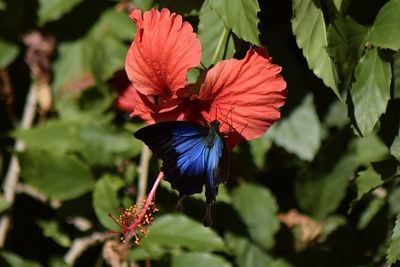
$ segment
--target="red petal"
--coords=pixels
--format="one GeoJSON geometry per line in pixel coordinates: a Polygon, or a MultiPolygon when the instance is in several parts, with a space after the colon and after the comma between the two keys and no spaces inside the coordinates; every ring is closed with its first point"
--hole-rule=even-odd
{"type": "Polygon", "coordinates": [[[262,136],[265,132],[274,122],[280,118],[280,113],[278,109],[285,103],[286,95],[286,83],[280,73],[281,67],[271,63],[271,59],[267,54],[266,50],[262,49],[252,49],[247,52],[246,58],[240,60],[234,59],[221,61],[207,73],[205,80],[200,89],[199,101],[201,101],[203,106],[202,114],[207,121],[211,121],[217,119],[223,122],[220,129],[222,133],[232,132],[233,130],[248,140],[254,139],[262,136]]]}
{"type": "Polygon", "coordinates": [[[137,31],[134,41],[129,49],[126,58],[125,68],[129,78],[137,90],[146,96],[155,95],[159,96],[163,99],[175,96],[178,89],[183,88],[186,84],[186,74],[190,68],[196,67],[200,64],[201,52],[201,45],[199,40],[196,36],[191,25],[186,22],[182,22],[182,17],[173,12],[171,15],[169,9],[162,9],[160,13],[156,8],[144,13],[144,18],[142,19],[140,10],[136,9],[130,15],[132,19],[137,25],[137,31]]]}

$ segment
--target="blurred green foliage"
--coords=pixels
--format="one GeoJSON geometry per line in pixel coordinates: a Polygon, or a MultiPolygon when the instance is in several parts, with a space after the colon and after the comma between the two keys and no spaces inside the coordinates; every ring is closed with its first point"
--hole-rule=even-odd
{"type": "MultiPolygon", "coordinates": [[[[129,250],[128,260],[142,266],[222,266],[255,267],[334,266],[365,267],[394,265],[400,258],[400,187],[398,182],[400,154],[400,1],[322,0],[265,1],[247,0],[162,1],[156,0],[108,1],[68,0],[0,0],[0,87],[1,145],[0,168],[3,184],[13,155],[17,155],[21,169],[14,202],[7,201],[5,183],[0,198],[0,214],[12,219],[0,256],[0,266],[22,267],[55,266],[105,266],[111,259],[104,252],[107,243],[103,238],[94,242],[71,261],[70,254],[74,242],[108,230],[118,231],[118,226],[107,216],[119,217],[119,207],[128,207],[135,202],[138,194],[142,143],[132,137],[132,133],[143,124],[116,110],[114,104],[118,91],[127,86],[124,70],[125,55],[136,30],[128,15],[128,6],[145,9],[166,7],[180,14],[192,24],[202,43],[202,64],[207,67],[222,59],[243,56],[250,45],[267,46],[274,62],[282,66],[288,89],[288,100],[282,111],[282,118],[260,139],[239,145],[231,154],[231,173],[229,182],[221,188],[214,211],[212,229],[201,226],[205,197],[186,198],[182,214],[176,212],[175,205],[178,195],[165,183],[157,190],[156,203],[159,211],[147,237],[129,250]],[[54,52],[50,58],[49,73],[51,79],[43,79],[35,71],[35,65],[26,58],[31,46],[25,42],[26,35],[33,32],[55,39],[54,52]],[[51,89],[49,95],[38,93],[39,104],[51,98],[50,109],[41,104],[30,129],[20,127],[28,90],[34,85],[42,90],[51,89]],[[16,140],[24,141],[25,149],[13,147],[16,140]]],[[[158,173],[159,163],[152,158],[149,168],[148,189],[158,173]]],[[[188,74],[192,81],[199,75],[198,70],[188,74]]]]}

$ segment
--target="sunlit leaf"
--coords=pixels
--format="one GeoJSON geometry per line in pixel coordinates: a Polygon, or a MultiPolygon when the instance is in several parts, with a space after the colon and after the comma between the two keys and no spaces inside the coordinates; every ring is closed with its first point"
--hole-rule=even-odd
{"type": "Polygon", "coordinates": [[[312,69],[316,76],[322,79],[326,86],[330,87],[339,98],[341,98],[338,88],[338,75],[336,67],[332,59],[330,58],[326,48],[328,45],[325,21],[324,18],[323,13],[320,7],[320,1],[306,0],[294,0],[292,5],[293,12],[292,25],[292,29],[296,39],[297,45],[303,50],[303,54],[308,62],[308,66],[312,69]]]}
{"type": "Polygon", "coordinates": [[[366,170],[358,172],[358,176],[356,180],[357,188],[357,199],[360,200],[362,196],[383,183],[379,174],[374,170],[372,166],[369,166],[366,170]]]}
{"type": "Polygon", "coordinates": [[[309,161],[313,159],[319,148],[321,143],[321,127],[313,102],[312,97],[307,97],[288,117],[282,120],[272,127],[267,134],[275,143],[284,148],[289,152],[293,153],[301,159],[309,161]]]}
{"type": "Polygon", "coordinates": [[[375,48],[366,52],[357,65],[355,71],[355,81],[352,85],[351,91],[351,95],[354,105],[354,115],[358,128],[363,136],[368,135],[373,129],[380,116],[385,112],[388,101],[390,97],[391,70],[390,63],[383,60],[379,55],[378,50],[375,48]]]}
{"type": "Polygon", "coordinates": [[[279,227],[279,221],[277,217],[277,205],[274,197],[269,190],[260,186],[247,184],[237,187],[232,193],[232,202],[233,206],[238,213],[245,224],[247,225],[251,238],[261,246],[267,249],[271,248],[274,244],[274,236],[279,227]],[[264,226],[268,225],[268,227],[264,226]]]}
{"type": "Polygon", "coordinates": [[[198,32],[198,36],[202,44],[202,57],[201,62],[207,67],[213,64],[222,59],[226,58],[230,58],[234,55],[235,49],[233,39],[229,32],[228,28],[225,27],[224,23],[217,14],[215,10],[211,8],[210,0],[206,0],[203,5],[200,11],[199,19],[198,32]]]}
{"type": "Polygon", "coordinates": [[[260,34],[258,28],[259,18],[258,20],[257,14],[260,10],[257,0],[213,0],[209,2],[212,8],[214,9],[224,22],[226,26],[232,30],[238,37],[255,45],[261,46],[258,35],[260,34]]]}
{"type": "Polygon", "coordinates": [[[378,14],[373,24],[371,29],[371,33],[370,42],[374,45],[383,48],[389,48],[395,50],[400,50],[400,37],[399,33],[400,23],[400,0],[390,0],[380,9],[378,14]]]}
{"type": "Polygon", "coordinates": [[[110,8],[102,14],[98,22],[94,26],[92,30],[91,34],[95,34],[98,37],[105,36],[103,35],[111,36],[119,40],[128,41],[132,41],[135,33],[136,29],[133,22],[129,17],[127,13],[117,10],[114,8],[110,8]]]}
{"type": "Polygon", "coordinates": [[[1,39],[0,40],[0,69],[4,69],[5,68],[11,63],[15,60],[18,55],[19,51],[19,49],[17,45],[6,41],[1,39]]]}
{"type": "Polygon", "coordinates": [[[226,237],[229,247],[233,250],[233,254],[235,257],[235,261],[238,267],[246,267],[250,266],[255,267],[260,267],[271,266],[272,262],[273,262],[273,258],[267,254],[259,247],[254,244],[249,240],[244,238],[238,237],[230,233],[228,233],[226,237]]]}
{"type": "Polygon", "coordinates": [[[55,242],[61,246],[65,247],[69,247],[71,244],[71,240],[68,235],[60,231],[58,223],[54,220],[48,220],[50,221],[43,220],[39,220],[38,224],[41,228],[43,232],[43,235],[50,238],[55,241],[55,242]]]}
{"type": "Polygon", "coordinates": [[[21,174],[25,181],[46,195],[53,199],[60,200],[68,200],[78,197],[92,189],[94,185],[94,181],[88,166],[85,164],[75,156],[66,154],[61,155],[48,152],[30,150],[19,155],[21,167],[21,174]]]}
{"type": "Polygon", "coordinates": [[[400,161],[400,138],[398,135],[394,140],[390,148],[390,152],[392,156],[393,155],[396,159],[400,161]]]}
{"type": "Polygon", "coordinates": [[[39,0],[38,23],[41,26],[50,21],[53,21],[58,19],[63,15],[67,13],[73,9],[76,6],[84,0],[50,0],[52,1],[44,0],[39,0]]]}
{"type": "Polygon", "coordinates": [[[210,228],[206,228],[199,222],[193,220],[183,215],[165,215],[157,217],[153,225],[149,227],[150,233],[148,237],[143,239],[142,243],[150,243],[159,244],[165,247],[176,248],[181,247],[201,251],[220,251],[224,250],[224,243],[221,237],[220,237],[210,228]]]}
{"type": "Polygon", "coordinates": [[[387,263],[390,265],[394,263],[399,260],[400,260],[400,215],[397,215],[397,217],[394,228],[393,227],[393,232],[387,253],[387,263]]]}
{"type": "Polygon", "coordinates": [[[368,166],[370,162],[374,162],[382,160],[387,157],[389,153],[388,149],[384,143],[373,133],[372,133],[367,136],[360,138],[356,138],[350,145],[351,149],[355,151],[356,159],[359,164],[364,166],[368,166]]]}
{"type": "Polygon", "coordinates": [[[205,266],[210,267],[232,267],[231,263],[222,257],[208,253],[202,252],[188,252],[190,253],[186,253],[179,255],[173,255],[172,258],[172,262],[171,266],[174,267],[201,267],[205,266]]]}
{"type": "Polygon", "coordinates": [[[120,205],[117,195],[117,192],[124,184],[122,180],[118,177],[107,175],[99,179],[96,184],[94,188],[93,195],[93,207],[98,219],[106,229],[115,231],[119,230],[116,224],[108,215],[111,214],[114,218],[118,218],[120,205]]]}
{"type": "Polygon", "coordinates": [[[23,259],[23,258],[16,254],[6,251],[5,252],[4,250],[0,252],[0,255],[4,260],[10,267],[41,267],[41,265],[40,264],[33,261],[23,259]]]}

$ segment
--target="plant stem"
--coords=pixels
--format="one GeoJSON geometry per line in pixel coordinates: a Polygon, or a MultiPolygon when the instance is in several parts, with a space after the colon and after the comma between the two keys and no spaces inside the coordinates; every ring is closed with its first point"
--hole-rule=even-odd
{"type": "MultiPolygon", "coordinates": [[[[11,206],[14,201],[15,197],[16,184],[17,185],[20,172],[20,168],[17,156],[14,154],[11,158],[8,168],[6,176],[3,184],[4,198],[11,206]]],[[[27,97],[24,109],[21,125],[20,127],[23,129],[27,129],[31,127],[36,113],[36,105],[37,101],[36,96],[36,85],[37,84],[33,83],[30,88],[27,97]]],[[[7,233],[11,220],[10,215],[6,214],[1,217],[0,224],[0,248],[3,248],[6,238],[7,233]]],[[[15,152],[22,152],[25,148],[25,144],[21,140],[17,140],[14,146],[15,152]]]]}
{"type": "Polygon", "coordinates": [[[147,188],[148,174],[149,164],[151,157],[151,150],[145,145],[143,145],[140,162],[139,169],[138,190],[137,198],[137,202],[138,202],[144,198],[146,193],[147,188]]]}
{"type": "Polygon", "coordinates": [[[215,51],[213,55],[211,63],[214,64],[215,64],[217,60],[223,46],[224,40],[225,40],[228,33],[228,30],[225,26],[219,40],[215,51]]]}

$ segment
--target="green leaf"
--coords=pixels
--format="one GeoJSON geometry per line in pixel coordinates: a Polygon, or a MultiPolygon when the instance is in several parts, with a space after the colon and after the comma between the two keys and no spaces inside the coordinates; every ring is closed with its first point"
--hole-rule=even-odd
{"type": "Polygon", "coordinates": [[[270,266],[271,267],[293,267],[293,265],[292,265],[286,261],[282,259],[278,259],[273,262],[272,263],[270,266]]]}
{"type": "Polygon", "coordinates": [[[29,129],[18,129],[13,135],[18,139],[23,140],[27,148],[28,149],[43,150],[56,153],[61,154],[72,151],[77,151],[82,146],[78,138],[77,133],[79,130],[79,126],[75,124],[70,123],[57,120],[48,120],[45,124],[38,127],[33,128],[29,129]]]}
{"type": "Polygon", "coordinates": [[[395,157],[399,162],[400,160],[400,137],[398,136],[397,135],[393,142],[390,148],[390,154],[395,157]]]}
{"type": "Polygon", "coordinates": [[[309,161],[312,160],[320,147],[322,135],[321,131],[321,127],[313,102],[312,97],[308,96],[290,115],[289,117],[282,120],[275,125],[268,131],[267,135],[270,136],[275,143],[284,148],[289,152],[293,153],[301,159],[309,161]]]}
{"type": "Polygon", "coordinates": [[[385,61],[380,57],[376,48],[374,48],[366,52],[364,56],[360,60],[355,69],[355,81],[352,85],[351,94],[354,106],[354,116],[359,130],[362,135],[368,135],[373,129],[380,116],[385,112],[388,101],[390,98],[390,93],[391,71],[390,63],[385,61]]]}
{"type": "Polygon", "coordinates": [[[0,0],[0,11],[3,10],[5,10],[7,8],[7,4],[3,1],[5,0],[0,0]]]}
{"type": "Polygon", "coordinates": [[[394,92],[394,98],[396,98],[400,99],[400,52],[398,52],[394,54],[393,67],[393,74],[394,92]]]}
{"type": "Polygon", "coordinates": [[[47,22],[56,20],[62,17],[62,16],[70,11],[76,6],[84,0],[50,0],[52,1],[44,0],[39,0],[38,21],[39,26],[43,26],[47,22]]]}
{"type": "Polygon", "coordinates": [[[257,0],[213,0],[209,2],[209,3],[213,9],[214,9],[224,22],[227,27],[231,29],[238,37],[255,45],[261,46],[258,35],[260,34],[258,29],[258,25],[259,21],[257,14],[260,10],[257,0]]]}
{"type": "Polygon", "coordinates": [[[400,0],[390,0],[381,8],[375,20],[371,29],[371,34],[370,41],[372,45],[377,46],[383,48],[388,48],[394,50],[400,50],[400,37],[399,33],[400,23],[400,0]]]}
{"type": "Polygon", "coordinates": [[[252,154],[254,161],[258,168],[262,169],[264,166],[265,161],[266,157],[266,154],[272,146],[272,142],[270,138],[269,138],[267,134],[266,134],[256,140],[250,142],[250,146],[252,154]]]}
{"type": "Polygon", "coordinates": [[[322,170],[315,169],[302,175],[299,179],[296,180],[295,189],[296,198],[301,208],[308,212],[315,218],[319,220],[324,218],[329,214],[337,209],[341,202],[346,197],[346,190],[349,183],[349,177],[351,177],[357,167],[357,162],[354,156],[345,154],[339,160],[334,166],[333,169],[326,169],[326,167],[322,170]]]}
{"type": "Polygon", "coordinates": [[[360,200],[364,194],[368,193],[370,191],[383,183],[379,174],[374,170],[372,166],[369,166],[366,170],[358,172],[358,176],[356,180],[357,188],[357,200],[360,200]]]}
{"type": "Polygon", "coordinates": [[[174,267],[201,267],[205,266],[210,267],[232,267],[231,263],[222,257],[208,253],[200,252],[188,252],[186,253],[172,256],[172,262],[171,266],[174,267]]]}
{"type": "Polygon", "coordinates": [[[30,150],[19,155],[19,157],[21,168],[21,176],[25,178],[26,182],[30,184],[38,190],[50,197],[50,198],[58,200],[68,200],[78,197],[92,189],[94,185],[94,181],[88,166],[85,164],[75,156],[66,154],[60,155],[47,152],[30,150]]]}
{"type": "Polygon", "coordinates": [[[387,262],[390,266],[391,265],[397,261],[400,260],[400,215],[397,215],[397,217],[393,231],[392,237],[387,252],[387,262]]]}
{"type": "Polygon", "coordinates": [[[204,251],[224,251],[224,241],[210,228],[205,228],[202,224],[183,215],[165,215],[157,218],[154,223],[149,229],[150,233],[148,237],[142,240],[141,244],[150,243],[159,244],[166,247],[175,248],[183,247],[191,250],[204,251]]]}
{"type": "Polygon", "coordinates": [[[376,134],[372,133],[365,137],[357,138],[353,140],[349,148],[355,152],[357,163],[364,166],[369,166],[370,162],[374,162],[379,161],[384,159],[388,156],[389,152],[386,146],[379,138],[376,134]]]}
{"type": "Polygon", "coordinates": [[[103,35],[100,41],[96,42],[92,63],[92,68],[95,75],[99,80],[104,82],[111,78],[116,71],[124,69],[125,57],[126,57],[127,47],[119,41],[111,36],[107,35],[103,35]]]}
{"type": "Polygon", "coordinates": [[[346,92],[353,78],[353,72],[356,65],[362,55],[368,35],[368,28],[359,24],[349,16],[346,17],[338,16],[328,28],[328,44],[329,42],[328,51],[329,55],[333,58],[338,67],[340,80],[341,81],[340,86],[346,92]]]}
{"type": "Polygon", "coordinates": [[[115,218],[119,215],[118,209],[120,208],[120,203],[118,199],[117,192],[124,184],[120,178],[115,176],[106,175],[98,180],[94,188],[93,195],[93,204],[94,210],[98,219],[106,229],[117,231],[118,227],[112,219],[107,215],[110,214],[115,218]]]}
{"type": "Polygon", "coordinates": [[[166,248],[160,244],[156,243],[148,242],[144,241],[147,239],[144,239],[140,244],[140,245],[141,246],[135,247],[129,251],[128,257],[130,261],[139,261],[151,259],[159,259],[167,253],[167,248],[166,248]]]}
{"type": "Polygon", "coordinates": [[[19,49],[17,45],[14,44],[1,39],[0,40],[0,69],[4,69],[5,68],[15,60],[19,53],[19,49]]]}
{"type": "Polygon", "coordinates": [[[119,11],[114,8],[111,8],[102,13],[99,20],[94,26],[91,34],[96,34],[99,38],[105,35],[110,36],[121,41],[132,41],[136,31],[136,28],[126,12],[119,11]]]}
{"type": "Polygon", "coordinates": [[[347,108],[346,104],[338,100],[331,105],[327,114],[324,119],[325,125],[329,127],[333,127],[342,128],[348,124],[349,120],[347,116],[347,108]]]}
{"type": "Polygon", "coordinates": [[[38,223],[43,232],[43,235],[50,238],[58,244],[63,247],[69,247],[71,244],[71,240],[68,235],[65,234],[60,231],[58,223],[54,220],[47,221],[45,220],[40,220],[38,223]]]}
{"type": "Polygon", "coordinates": [[[323,13],[320,7],[320,2],[317,0],[294,0],[292,8],[293,9],[292,30],[296,38],[297,45],[301,48],[310,68],[314,73],[315,75],[323,80],[324,84],[332,89],[339,99],[341,98],[338,88],[338,75],[334,61],[330,58],[326,48],[328,44],[325,21],[324,20],[323,13]]]}
{"type": "Polygon", "coordinates": [[[360,230],[361,230],[365,229],[374,217],[381,209],[386,203],[385,199],[378,197],[376,197],[372,199],[368,205],[368,207],[363,211],[356,227],[360,230]]]}
{"type": "Polygon", "coordinates": [[[93,55],[93,43],[83,38],[73,42],[65,42],[58,45],[58,57],[54,63],[53,66],[54,77],[53,86],[57,97],[62,94],[73,95],[79,95],[82,90],[90,87],[95,84],[95,79],[92,73],[91,66],[91,62],[93,55]]]}
{"type": "Polygon", "coordinates": [[[33,261],[23,259],[23,258],[18,255],[11,252],[8,252],[3,250],[3,251],[0,252],[0,255],[4,260],[10,267],[41,267],[41,265],[40,264],[33,261]]]}
{"type": "Polygon", "coordinates": [[[254,244],[249,241],[249,240],[244,238],[238,237],[230,233],[226,234],[226,238],[228,245],[233,252],[234,258],[235,256],[235,261],[238,267],[260,267],[271,266],[273,261],[272,257],[267,254],[260,248],[254,244]]]}
{"type": "Polygon", "coordinates": [[[326,219],[321,232],[321,236],[323,241],[325,240],[334,232],[339,228],[347,224],[347,220],[346,217],[339,215],[333,215],[331,216],[330,216],[326,219]]]}
{"type": "Polygon", "coordinates": [[[225,58],[231,58],[235,51],[234,43],[233,38],[229,31],[225,26],[223,22],[218,15],[215,10],[211,8],[210,0],[206,0],[203,5],[200,11],[199,19],[198,32],[198,37],[202,44],[202,58],[201,60],[202,64],[208,67],[216,62],[225,58]]]}
{"type": "Polygon", "coordinates": [[[277,205],[274,197],[268,189],[258,186],[249,184],[245,184],[236,188],[232,193],[232,203],[234,208],[238,213],[243,221],[247,226],[251,238],[261,246],[266,249],[270,249],[274,244],[274,236],[279,228],[279,221],[276,214],[277,212],[277,205]]]}

